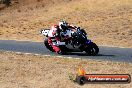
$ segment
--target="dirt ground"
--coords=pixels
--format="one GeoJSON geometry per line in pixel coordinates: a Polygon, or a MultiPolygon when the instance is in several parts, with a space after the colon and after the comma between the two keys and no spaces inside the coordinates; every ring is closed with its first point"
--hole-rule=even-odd
{"type": "Polygon", "coordinates": [[[78,65],[82,65],[88,74],[103,74],[101,73],[110,74],[128,74],[132,75],[132,65],[131,63],[119,62],[104,61],[96,60],[89,59],[85,60],[70,58],[53,57],[37,55],[31,55],[19,54],[11,52],[4,52],[0,51],[0,87],[3,88],[132,88],[132,83],[128,84],[86,84],[82,86],[78,85],[78,84],[73,82],[70,80],[69,79],[69,74],[75,74],[77,71],[78,65]]]}
{"type": "Polygon", "coordinates": [[[99,45],[119,46],[120,47],[132,47],[132,0],[12,0],[15,1],[19,1],[16,3],[12,3],[10,7],[6,7],[0,6],[0,39],[8,40],[14,40],[35,41],[43,41],[43,36],[39,34],[40,29],[43,28],[50,28],[50,26],[57,23],[62,18],[67,20],[68,22],[86,29],[89,38],[99,45]]]}

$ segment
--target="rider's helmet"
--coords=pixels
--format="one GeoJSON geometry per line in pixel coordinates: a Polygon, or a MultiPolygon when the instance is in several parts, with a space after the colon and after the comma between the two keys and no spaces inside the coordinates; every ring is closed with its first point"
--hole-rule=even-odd
{"type": "Polygon", "coordinates": [[[65,21],[60,21],[59,23],[59,27],[62,31],[66,31],[68,28],[68,23],[65,21]]]}

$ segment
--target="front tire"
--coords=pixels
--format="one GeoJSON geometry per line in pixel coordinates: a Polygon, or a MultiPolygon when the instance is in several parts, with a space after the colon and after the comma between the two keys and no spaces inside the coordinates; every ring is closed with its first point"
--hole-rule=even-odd
{"type": "Polygon", "coordinates": [[[53,52],[55,52],[51,45],[48,43],[48,39],[46,38],[44,41],[44,43],[47,49],[48,49],[53,52]]]}
{"type": "Polygon", "coordinates": [[[99,53],[99,49],[97,45],[96,44],[92,42],[92,43],[88,45],[88,46],[85,50],[85,52],[89,55],[94,56],[98,54],[99,53]]]}

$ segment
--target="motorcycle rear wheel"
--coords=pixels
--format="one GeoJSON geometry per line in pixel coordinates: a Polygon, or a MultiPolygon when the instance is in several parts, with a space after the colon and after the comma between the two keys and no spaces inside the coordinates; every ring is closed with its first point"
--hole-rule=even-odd
{"type": "Polygon", "coordinates": [[[48,39],[46,38],[44,41],[44,43],[47,49],[48,49],[53,52],[55,52],[51,45],[48,43],[48,39]]]}

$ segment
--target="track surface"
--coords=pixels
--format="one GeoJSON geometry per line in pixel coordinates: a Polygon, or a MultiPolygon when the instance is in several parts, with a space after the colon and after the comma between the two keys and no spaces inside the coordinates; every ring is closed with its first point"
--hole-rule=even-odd
{"type": "MultiPolygon", "coordinates": [[[[128,62],[132,63],[132,48],[124,48],[112,47],[100,46],[99,49],[100,47],[100,51],[99,55],[95,56],[89,56],[84,53],[71,53],[67,55],[62,55],[65,57],[71,57],[80,58],[89,59],[93,58],[91,59],[107,60],[126,62],[128,62]]],[[[6,40],[0,40],[0,50],[9,51],[18,52],[29,53],[40,54],[45,55],[60,56],[57,54],[53,53],[46,49],[46,48],[43,44],[42,42],[32,42],[22,41],[6,40]]]]}

